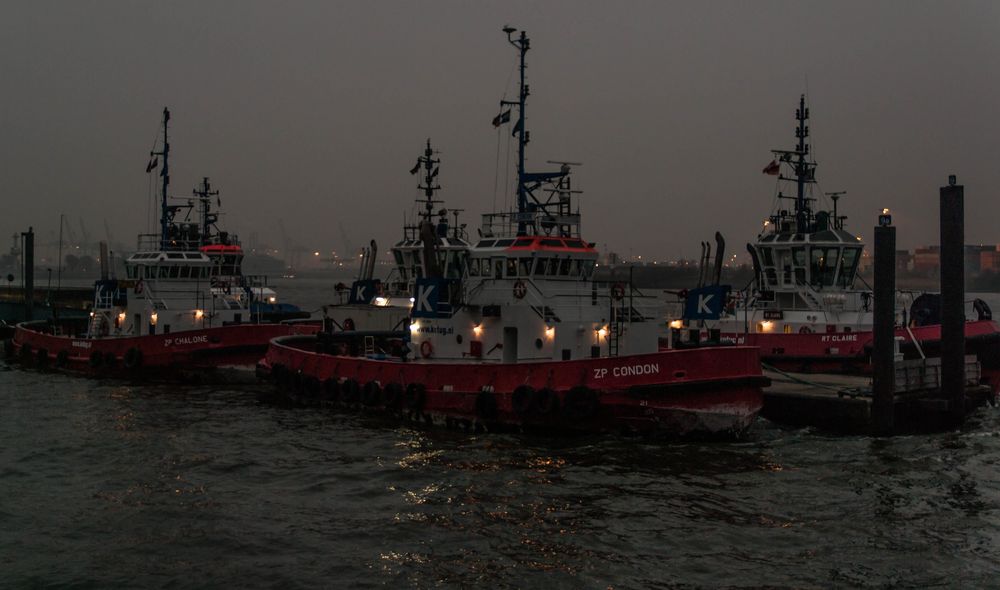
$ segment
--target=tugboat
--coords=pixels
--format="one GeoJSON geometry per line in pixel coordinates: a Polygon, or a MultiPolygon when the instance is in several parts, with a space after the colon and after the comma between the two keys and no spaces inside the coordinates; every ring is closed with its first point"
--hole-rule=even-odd
{"type": "Polygon", "coordinates": [[[374,240],[365,251],[358,278],[349,288],[342,286],[340,290],[349,292],[346,302],[323,307],[323,317],[330,331],[383,331],[405,333],[414,301],[413,294],[415,281],[423,276],[421,261],[424,247],[420,231],[423,224],[430,224],[434,229],[440,267],[449,278],[461,278],[470,246],[464,224],[459,224],[458,217],[462,209],[435,209],[445,202],[435,198],[435,192],[441,189],[439,182],[440,161],[428,138],[424,151],[409,173],[415,174],[423,169],[424,176],[417,188],[423,191],[423,197],[415,202],[422,207],[414,223],[404,223],[402,239],[390,249],[396,264],[385,280],[373,278],[378,248],[374,240]],[[448,215],[454,216],[454,222],[449,224],[448,215]]]}
{"type": "MultiPolygon", "coordinates": [[[[706,339],[760,347],[763,362],[781,370],[818,373],[869,373],[873,317],[872,290],[859,288],[858,268],[864,246],[861,239],[845,229],[846,217],[838,212],[838,200],[844,193],[830,193],[831,209],[819,209],[809,191],[816,183],[816,166],[807,143],[809,110],[802,95],[796,113],[796,147],[792,150],[773,150],[775,158],[762,172],[779,177],[776,210],[766,219],[755,243],[746,245],[754,267],[754,280],[748,288],[731,294],[728,286],[710,285],[686,292],[684,317],[670,322],[672,343],[683,344],[706,339]],[[792,197],[780,190],[791,182],[796,189],[792,197]]],[[[903,354],[910,358],[937,355],[940,345],[940,326],[929,295],[915,299],[909,310],[898,313],[896,334],[903,354]]],[[[1000,355],[996,351],[1000,341],[1000,332],[985,302],[976,300],[973,306],[976,319],[966,322],[967,352],[978,355],[984,371],[995,391],[1000,385],[1000,355]]]]}
{"type": "MultiPolygon", "coordinates": [[[[310,314],[291,304],[279,302],[277,292],[268,285],[268,278],[263,275],[245,275],[242,269],[244,252],[238,237],[217,227],[219,214],[212,211],[212,197],[216,197],[217,203],[221,203],[218,190],[213,191],[208,177],[204,177],[200,186],[192,191],[197,203],[198,222],[194,224],[182,224],[180,228],[185,240],[181,246],[186,249],[197,249],[209,256],[212,262],[211,281],[213,293],[218,296],[238,295],[242,303],[247,304],[251,315],[256,322],[276,322],[309,318],[310,314]]],[[[189,217],[195,205],[190,200],[187,205],[181,207],[187,210],[189,217]]]]}
{"type": "MultiPolygon", "coordinates": [[[[206,235],[212,235],[206,224],[186,222],[193,204],[168,205],[170,147],[168,140],[169,109],[163,109],[163,142],[161,151],[152,152],[148,173],[162,160],[162,181],[160,234],[139,234],[137,251],[125,260],[127,280],[116,280],[105,275],[95,284],[93,311],[82,321],[68,320],[19,323],[12,340],[13,352],[24,363],[104,375],[123,374],[146,377],[174,377],[193,372],[200,373],[226,366],[253,367],[273,337],[308,331],[309,327],[258,323],[251,311],[250,300],[245,291],[220,285],[217,253],[210,248],[227,247],[228,236],[221,232],[217,243],[206,242],[206,235]],[[181,211],[188,213],[181,221],[177,217],[181,211]]],[[[202,208],[209,220],[208,208],[202,208]]]]}
{"type": "Polygon", "coordinates": [[[517,210],[484,214],[476,246],[452,245],[450,230],[425,215],[419,227],[419,243],[401,243],[396,260],[399,276],[414,276],[410,320],[404,341],[390,335],[337,332],[274,339],[260,367],[284,390],[353,407],[376,409],[419,421],[490,431],[508,428],[527,428],[551,431],[636,431],[673,437],[741,435],[752,423],[762,406],[761,388],[769,382],[761,373],[757,348],[738,346],[658,351],[657,327],[663,310],[657,299],[625,284],[598,284],[591,278],[598,254],[593,244],[581,238],[581,212],[574,208],[569,163],[563,163],[558,171],[525,172],[525,147],[530,137],[524,123],[528,88],[524,81],[527,34],[506,26],[507,39],[520,53],[520,93],[517,101],[501,101],[500,122],[509,121],[512,109],[518,116],[517,210]]]}

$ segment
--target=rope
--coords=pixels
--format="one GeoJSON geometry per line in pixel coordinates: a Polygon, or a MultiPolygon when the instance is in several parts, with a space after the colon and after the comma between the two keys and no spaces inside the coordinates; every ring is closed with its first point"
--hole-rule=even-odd
{"type": "Polygon", "coordinates": [[[794,382],[834,392],[841,396],[846,395],[853,397],[860,395],[865,395],[867,392],[858,387],[844,388],[840,388],[811,381],[802,378],[781,370],[771,365],[762,362],[761,366],[765,369],[779,374],[794,382]]]}

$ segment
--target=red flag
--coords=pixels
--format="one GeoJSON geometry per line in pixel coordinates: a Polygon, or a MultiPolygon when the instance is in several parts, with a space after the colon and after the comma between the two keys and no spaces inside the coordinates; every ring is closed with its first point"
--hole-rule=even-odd
{"type": "Polygon", "coordinates": [[[778,175],[780,172],[780,166],[776,160],[772,160],[762,171],[764,174],[773,175],[778,175]]]}

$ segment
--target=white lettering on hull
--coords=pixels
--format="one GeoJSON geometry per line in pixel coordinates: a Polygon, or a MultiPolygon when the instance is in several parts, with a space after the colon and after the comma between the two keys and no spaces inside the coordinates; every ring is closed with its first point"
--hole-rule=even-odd
{"type": "Polygon", "coordinates": [[[88,349],[93,345],[89,342],[83,341],[72,341],[71,346],[72,344],[72,347],[88,349]]]}
{"type": "Polygon", "coordinates": [[[173,338],[168,338],[164,340],[164,347],[200,344],[204,344],[208,342],[207,336],[203,335],[201,336],[196,336],[173,338]]]}
{"type": "MultiPolygon", "coordinates": [[[[611,368],[610,372],[613,377],[624,377],[657,374],[661,371],[658,363],[646,363],[633,365],[619,366],[611,368]]],[[[609,368],[595,368],[593,378],[596,379],[602,379],[606,377],[609,372],[609,368]]]]}
{"type": "Polygon", "coordinates": [[[854,342],[858,341],[858,334],[845,334],[843,335],[826,335],[821,338],[821,342],[854,342]]]}

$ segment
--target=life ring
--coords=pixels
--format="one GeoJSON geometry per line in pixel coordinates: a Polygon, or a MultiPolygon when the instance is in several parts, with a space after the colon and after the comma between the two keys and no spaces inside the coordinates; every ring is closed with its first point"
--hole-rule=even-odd
{"type": "Polygon", "coordinates": [[[611,291],[612,297],[616,300],[622,300],[625,295],[625,286],[621,283],[615,283],[612,287],[611,291]]]}
{"type": "Polygon", "coordinates": [[[513,290],[513,294],[517,299],[521,299],[525,297],[527,292],[527,287],[523,280],[518,280],[514,283],[513,290]]]}
{"type": "Polygon", "coordinates": [[[813,333],[813,331],[810,327],[806,326],[802,326],[801,328],[800,326],[799,333],[802,334],[809,334],[813,333]]]}
{"type": "Polygon", "coordinates": [[[433,354],[433,347],[432,343],[428,340],[424,340],[420,345],[420,351],[423,358],[430,358],[433,354]]]}
{"type": "Polygon", "coordinates": [[[136,347],[130,347],[123,357],[123,363],[126,369],[134,369],[138,367],[142,364],[143,356],[141,350],[136,347]]]}
{"type": "Polygon", "coordinates": [[[519,415],[524,416],[530,411],[534,400],[534,390],[530,386],[524,385],[520,385],[512,391],[511,400],[512,409],[519,415]]]}
{"type": "Polygon", "coordinates": [[[426,386],[421,383],[411,383],[406,387],[405,398],[405,403],[408,409],[415,412],[419,412],[423,410],[426,399],[426,386]]]}
{"type": "Polygon", "coordinates": [[[139,295],[143,293],[144,284],[142,279],[139,279],[135,284],[133,288],[133,290],[134,294],[139,295]]]}
{"type": "Polygon", "coordinates": [[[552,389],[544,388],[535,392],[533,404],[533,408],[536,413],[543,416],[555,413],[559,408],[559,399],[556,393],[552,389]]]}
{"type": "Polygon", "coordinates": [[[343,331],[355,331],[355,323],[352,318],[348,318],[343,321],[342,327],[343,331]]]}
{"type": "Polygon", "coordinates": [[[486,390],[478,392],[475,402],[475,406],[477,417],[484,422],[495,422],[498,417],[498,406],[496,398],[493,392],[486,390]]]}

